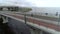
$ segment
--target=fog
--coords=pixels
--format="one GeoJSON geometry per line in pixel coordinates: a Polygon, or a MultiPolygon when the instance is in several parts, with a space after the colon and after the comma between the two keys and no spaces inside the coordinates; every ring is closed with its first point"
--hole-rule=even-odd
{"type": "Polygon", "coordinates": [[[32,7],[32,11],[29,11],[34,13],[36,12],[37,13],[51,13],[56,14],[57,11],[60,15],[60,7],[32,7]]]}

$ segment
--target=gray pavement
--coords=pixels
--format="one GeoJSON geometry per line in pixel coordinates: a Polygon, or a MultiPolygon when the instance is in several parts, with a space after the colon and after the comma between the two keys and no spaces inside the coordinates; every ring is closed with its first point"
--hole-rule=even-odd
{"type": "Polygon", "coordinates": [[[14,33],[15,34],[32,34],[30,32],[30,28],[25,24],[23,22],[19,21],[9,18],[8,22],[9,20],[8,25],[10,28],[14,33]]]}

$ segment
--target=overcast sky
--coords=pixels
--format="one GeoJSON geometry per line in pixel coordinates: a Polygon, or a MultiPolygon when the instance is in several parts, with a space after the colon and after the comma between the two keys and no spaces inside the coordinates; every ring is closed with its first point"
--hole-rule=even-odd
{"type": "Polygon", "coordinates": [[[8,4],[6,5],[13,4],[11,5],[15,4],[13,5],[24,6],[28,6],[32,7],[30,6],[35,7],[33,6],[38,7],[60,7],[60,0],[0,0],[0,5],[3,4],[8,4]]]}

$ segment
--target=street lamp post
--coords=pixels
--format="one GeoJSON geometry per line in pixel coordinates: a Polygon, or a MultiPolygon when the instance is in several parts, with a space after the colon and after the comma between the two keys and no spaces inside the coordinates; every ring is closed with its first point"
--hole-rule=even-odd
{"type": "Polygon", "coordinates": [[[27,20],[26,16],[26,12],[28,12],[32,10],[31,8],[23,8],[24,17],[25,23],[26,25],[27,20]]]}
{"type": "Polygon", "coordinates": [[[26,13],[24,13],[24,17],[25,23],[25,25],[27,21],[25,20],[27,20],[26,17],[26,13]]]}
{"type": "Polygon", "coordinates": [[[59,13],[58,24],[58,28],[59,30],[60,22],[60,15],[59,13]]]}

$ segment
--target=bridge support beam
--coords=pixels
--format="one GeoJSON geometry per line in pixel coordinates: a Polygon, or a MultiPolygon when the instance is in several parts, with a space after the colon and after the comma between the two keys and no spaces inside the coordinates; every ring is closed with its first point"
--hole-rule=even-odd
{"type": "Polygon", "coordinates": [[[7,23],[8,21],[8,17],[0,15],[0,19],[1,17],[3,19],[3,23],[7,23]]]}

